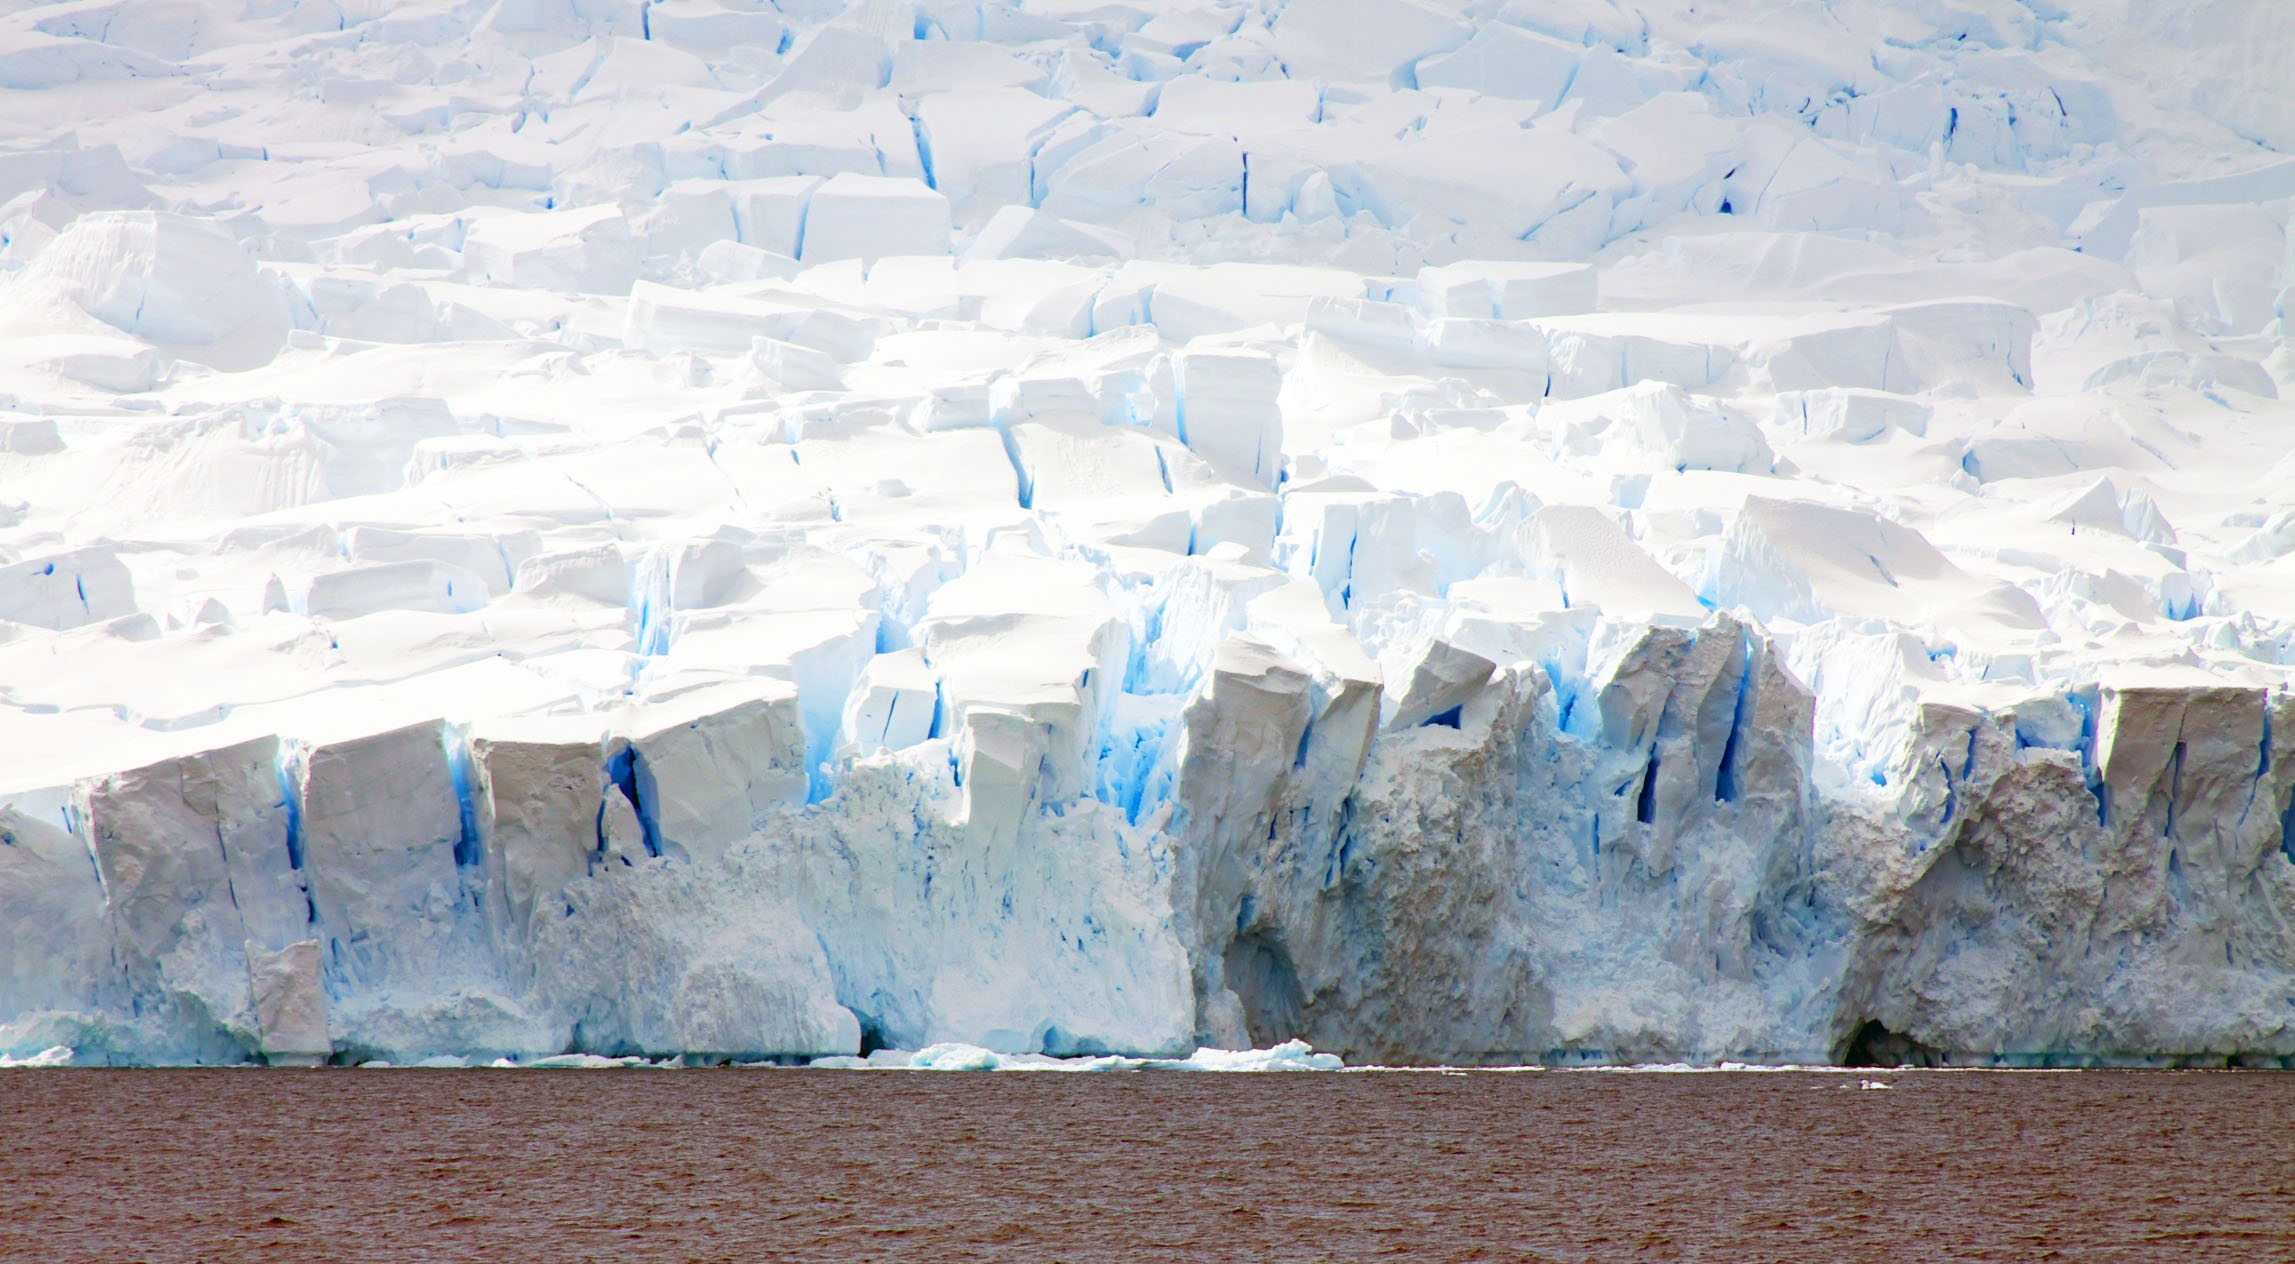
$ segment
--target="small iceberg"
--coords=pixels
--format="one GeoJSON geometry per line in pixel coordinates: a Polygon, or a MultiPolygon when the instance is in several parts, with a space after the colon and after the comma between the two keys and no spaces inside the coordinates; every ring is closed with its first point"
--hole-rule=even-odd
{"type": "Polygon", "coordinates": [[[567,1053],[540,1058],[521,1065],[529,1069],[602,1069],[632,1067],[652,1067],[658,1065],[640,1056],[616,1057],[579,1053],[567,1053]]]}
{"type": "Polygon", "coordinates": [[[1318,1053],[1305,1041],[1295,1039],[1264,1049],[1229,1050],[1202,1047],[1184,1058],[1145,1058],[1116,1055],[1057,1057],[1039,1054],[1004,1054],[976,1045],[958,1042],[938,1043],[909,1054],[881,1050],[865,1059],[846,1057],[817,1059],[810,1065],[823,1068],[868,1069],[900,1068],[943,1071],[1042,1071],[1075,1072],[1153,1070],[1224,1072],[1288,1071],[1333,1071],[1345,1069],[1343,1059],[1337,1054],[1318,1053]]]}
{"type": "Polygon", "coordinates": [[[1202,1048],[1181,1061],[1154,1061],[1149,1065],[1172,1069],[1225,1072],[1279,1071],[1333,1071],[1343,1069],[1343,1061],[1338,1055],[1315,1052],[1306,1041],[1293,1039],[1265,1049],[1237,1050],[1202,1048]]]}

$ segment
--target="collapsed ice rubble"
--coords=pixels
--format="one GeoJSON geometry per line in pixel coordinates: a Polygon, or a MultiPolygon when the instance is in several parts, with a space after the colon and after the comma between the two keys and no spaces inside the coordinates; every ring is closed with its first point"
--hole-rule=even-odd
{"type": "Polygon", "coordinates": [[[0,22],[0,921],[0,1058],[160,1061],[839,1057],[942,1045],[956,1061],[1124,1055],[1168,1062],[1300,1038],[1359,1062],[2295,1057],[2295,782],[2288,419],[2291,131],[2267,3],[2225,6],[2206,30],[2164,7],[1769,3],[1731,16],[1598,4],[654,3],[51,4],[0,22]],[[2214,73],[2158,65],[2167,38],[2214,73]]]}

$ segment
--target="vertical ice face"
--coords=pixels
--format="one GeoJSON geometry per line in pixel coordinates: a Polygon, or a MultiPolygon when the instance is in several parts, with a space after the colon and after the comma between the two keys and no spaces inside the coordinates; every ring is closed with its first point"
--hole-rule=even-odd
{"type": "Polygon", "coordinates": [[[462,812],[449,766],[444,725],[431,721],[361,738],[314,745],[298,753],[299,836],[308,871],[314,923],[323,931],[328,975],[343,989],[379,991],[461,973],[468,966],[461,933],[470,922],[458,852],[464,842],[462,812]]]}
{"type": "Polygon", "coordinates": [[[326,1017],[326,997],[320,976],[319,941],[306,939],[271,952],[250,945],[248,959],[258,1052],[272,1065],[324,1062],[335,1051],[326,1017]]]}
{"type": "Polygon", "coordinates": [[[0,914],[12,931],[0,939],[0,1001],[7,1011],[0,1032],[11,1049],[49,1039],[54,1043],[85,1042],[87,1018],[117,1001],[104,889],[84,840],[36,817],[9,809],[0,810],[0,914]]]}
{"type": "Polygon", "coordinates": [[[265,738],[98,778],[80,788],[79,816],[104,889],[118,979],[130,1013],[140,1019],[151,1010],[149,1039],[161,1047],[212,1056],[220,1044],[261,1043],[267,1032],[251,992],[253,959],[307,938],[312,908],[290,836],[292,814],[281,788],[276,740],[265,738]]]}
{"type": "Polygon", "coordinates": [[[673,703],[659,710],[683,715],[644,714],[645,729],[626,738],[632,801],[649,828],[657,853],[698,860],[715,856],[736,840],[749,836],[771,819],[776,809],[805,799],[805,737],[795,697],[773,691],[763,698],[745,698],[722,708],[673,703]]]}
{"type": "Polygon", "coordinates": [[[608,849],[608,794],[635,815],[620,787],[609,782],[607,748],[601,731],[578,724],[520,726],[500,735],[473,735],[469,742],[470,796],[485,879],[486,908],[508,965],[523,972],[538,924],[564,915],[563,892],[573,881],[587,875],[608,849]]]}
{"type": "Polygon", "coordinates": [[[1291,1037],[1379,1060],[2295,1058],[2295,646],[2290,199],[2283,19],[2268,0],[2190,6],[1600,5],[1394,0],[1084,6],[675,0],[252,7],[131,0],[0,14],[0,906],[0,1056],[70,1045],[89,1061],[300,1061],[583,1052],[791,1057],[958,1040],[1003,1051],[1166,1053],[1291,1037]]]}
{"type": "Polygon", "coordinates": [[[1862,948],[1855,972],[1859,1002],[1884,1029],[1947,1050],[2050,1050],[2101,1055],[2128,1042],[2171,1056],[2233,1046],[2274,1048],[2275,998],[2290,942],[2281,910],[2289,893],[2282,839],[2290,790],[2285,695],[2156,680],[2108,687],[2085,703],[2103,716],[2093,746],[2067,751],[2027,746],[1999,717],[1976,717],[1938,772],[1951,800],[1941,808],[1943,837],[1890,864],[1888,919],[1862,948]],[[2005,1002],[1977,1001],[1979,983],[2005,1002]]]}

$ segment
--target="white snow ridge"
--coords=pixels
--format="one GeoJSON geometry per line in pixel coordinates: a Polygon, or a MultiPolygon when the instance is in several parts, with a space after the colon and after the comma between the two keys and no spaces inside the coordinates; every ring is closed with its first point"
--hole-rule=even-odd
{"type": "Polygon", "coordinates": [[[0,32],[0,1063],[851,1059],[909,1049],[930,1065],[1322,1065],[1323,1053],[1382,1063],[1821,1062],[1864,1054],[1987,1064],[2295,1058],[2295,352],[2293,17],[2278,0],[1741,0],[68,0],[10,6],[0,32]]]}

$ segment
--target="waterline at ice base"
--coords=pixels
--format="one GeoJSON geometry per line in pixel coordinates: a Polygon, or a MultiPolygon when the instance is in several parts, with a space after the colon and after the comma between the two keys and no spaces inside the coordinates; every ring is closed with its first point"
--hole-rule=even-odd
{"type": "Polygon", "coordinates": [[[69,0],[0,17],[0,1059],[97,1063],[709,1060],[1131,1065],[1912,1063],[2002,1065],[2295,1063],[2295,295],[2295,18],[2271,0],[1568,2],[1561,0],[863,0],[69,0]]]}

